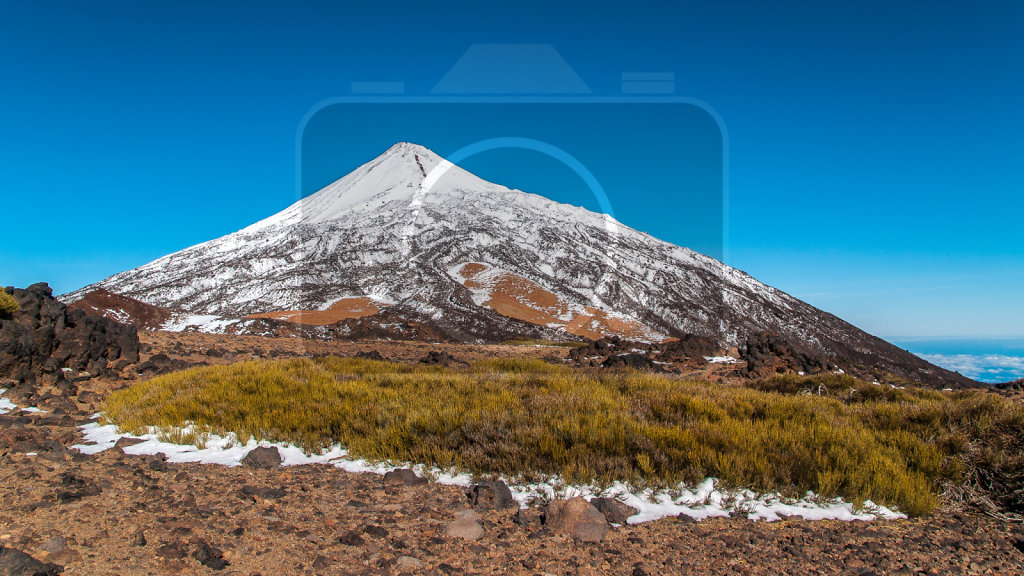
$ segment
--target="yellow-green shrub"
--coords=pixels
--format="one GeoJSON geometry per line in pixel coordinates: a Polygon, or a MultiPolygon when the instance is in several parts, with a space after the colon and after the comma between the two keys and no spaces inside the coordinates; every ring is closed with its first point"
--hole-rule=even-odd
{"type": "Polygon", "coordinates": [[[19,311],[20,307],[18,301],[9,293],[6,290],[0,289],[0,318],[10,318],[19,311]]]}
{"type": "Polygon", "coordinates": [[[941,482],[962,480],[965,465],[958,451],[996,425],[1024,431],[1020,408],[1000,398],[976,392],[949,393],[909,390],[885,391],[870,398],[856,391],[872,386],[848,377],[762,384],[763,390],[719,385],[631,371],[594,374],[533,360],[499,359],[478,362],[464,369],[406,365],[362,359],[328,358],[261,361],[192,369],[155,378],[111,394],[105,406],[107,420],[133,432],[151,425],[169,429],[191,423],[200,430],[295,443],[312,452],[340,442],[355,456],[380,461],[411,461],[531,481],[560,473],[567,481],[605,483],[623,479],[636,485],[664,487],[714,476],[730,486],[798,495],[809,489],[823,495],[893,505],[910,514],[925,514],[934,508],[941,482]],[[804,385],[825,391],[822,395],[790,393],[804,385]]]}

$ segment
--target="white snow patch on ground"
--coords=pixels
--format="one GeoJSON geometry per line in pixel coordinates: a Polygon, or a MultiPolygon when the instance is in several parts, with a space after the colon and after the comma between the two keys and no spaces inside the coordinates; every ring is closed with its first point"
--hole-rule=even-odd
{"type": "Polygon", "coordinates": [[[0,398],[0,414],[6,413],[17,408],[17,405],[13,403],[7,398],[0,398]]]}
{"type": "MultiPolygon", "coordinates": [[[[11,411],[19,408],[19,406],[15,404],[10,400],[6,398],[0,397],[0,410],[0,414],[5,414],[11,411]]],[[[34,407],[20,407],[21,411],[25,412],[46,413],[47,411],[34,407]]],[[[2,396],[6,391],[6,389],[0,389],[0,396],[2,396]]]]}
{"type": "Polygon", "coordinates": [[[708,362],[713,363],[734,364],[739,362],[739,359],[729,356],[711,356],[705,358],[708,362]]]}
{"type": "MultiPolygon", "coordinates": [[[[757,494],[749,490],[729,491],[719,489],[717,480],[708,478],[695,487],[678,486],[675,490],[645,490],[636,492],[622,482],[604,488],[591,485],[567,485],[556,476],[544,482],[531,484],[518,484],[507,482],[515,500],[523,507],[557,498],[582,497],[589,500],[595,497],[615,498],[637,509],[638,513],[626,520],[631,525],[684,514],[696,520],[744,513],[749,520],[775,521],[790,516],[798,516],[808,520],[836,519],[845,521],[906,518],[903,514],[867,501],[860,510],[839,499],[819,499],[810,492],[802,499],[786,499],[777,494],[757,494]]],[[[155,428],[143,435],[133,436],[119,432],[116,426],[93,422],[80,427],[87,443],[71,446],[82,453],[94,454],[114,447],[118,439],[124,437],[140,439],[144,442],[123,448],[125,454],[144,455],[164,454],[170,463],[192,462],[237,466],[250,451],[258,446],[274,446],[278,448],[284,466],[311,464],[328,464],[352,473],[368,473],[383,474],[396,468],[409,467],[441,484],[469,487],[473,482],[471,474],[417,465],[388,465],[349,457],[347,450],[337,446],[313,456],[290,444],[261,442],[251,439],[243,445],[232,432],[225,436],[209,435],[203,448],[192,445],[182,445],[161,441],[155,428]]]]}

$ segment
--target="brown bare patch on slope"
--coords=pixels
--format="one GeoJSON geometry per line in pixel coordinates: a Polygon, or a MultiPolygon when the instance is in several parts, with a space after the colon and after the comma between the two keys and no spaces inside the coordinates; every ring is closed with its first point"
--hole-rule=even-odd
{"type": "Polygon", "coordinates": [[[139,329],[152,330],[158,329],[171,318],[172,313],[170,309],[145,303],[135,299],[100,288],[88,293],[81,299],[67,306],[70,310],[79,309],[83,310],[86,314],[102,316],[122,323],[134,325],[139,329]]]}
{"type": "Polygon", "coordinates": [[[330,325],[345,320],[375,315],[382,309],[368,297],[351,297],[341,299],[334,303],[326,310],[296,310],[269,312],[250,315],[245,318],[264,318],[275,319],[309,325],[330,325]]]}
{"type": "Polygon", "coordinates": [[[645,338],[650,331],[644,326],[635,320],[609,317],[605,311],[585,306],[583,315],[571,312],[568,303],[530,279],[519,275],[507,272],[500,273],[488,284],[477,277],[491,267],[480,263],[467,263],[460,268],[459,273],[464,279],[464,286],[473,289],[487,289],[489,297],[484,305],[505,316],[544,326],[559,325],[568,333],[595,340],[604,336],[617,336],[635,339],[645,338]],[[569,321],[564,320],[569,315],[569,321]]]}

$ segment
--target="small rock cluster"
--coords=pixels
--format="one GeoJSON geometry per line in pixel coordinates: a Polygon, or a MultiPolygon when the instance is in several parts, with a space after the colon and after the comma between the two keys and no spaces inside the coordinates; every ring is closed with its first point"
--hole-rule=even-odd
{"type": "Polygon", "coordinates": [[[659,343],[640,342],[623,339],[617,336],[601,338],[586,345],[572,349],[568,356],[569,360],[581,366],[597,366],[605,368],[616,368],[627,367],[644,370],[664,370],[665,365],[672,363],[694,362],[700,364],[706,363],[705,357],[719,355],[722,351],[721,347],[711,338],[685,333],[681,338],[659,343]]]}
{"type": "Polygon", "coordinates": [[[823,372],[836,370],[837,366],[822,356],[813,354],[798,350],[790,343],[778,335],[769,333],[759,333],[748,336],[745,348],[741,352],[741,359],[746,362],[746,377],[765,377],[776,373],[789,372],[802,372],[806,374],[815,374],[823,372]]]}

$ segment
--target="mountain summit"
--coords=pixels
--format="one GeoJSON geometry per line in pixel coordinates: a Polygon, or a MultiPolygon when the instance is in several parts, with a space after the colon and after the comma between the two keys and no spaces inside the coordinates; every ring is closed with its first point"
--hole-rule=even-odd
{"type": "Polygon", "coordinates": [[[801,349],[921,381],[964,384],[969,381],[926,362],[712,258],[638,232],[607,216],[485,181],[419,145],[401,142],[342,178],[272,216],[232,234],[182,250],[64,296],[69,303],[101,288],[148,304],[215,318],[217,329],[243,325],[246,318],[272,318],[317,324],[380,314],[429,327],[431,334],[462,341],[498,341],[513,337],[558,339],[615,335],[649,342],[693,334],[714,339],[724,347],[743,346],[749,337],[766,331],[777,334],[801,349]]]}

